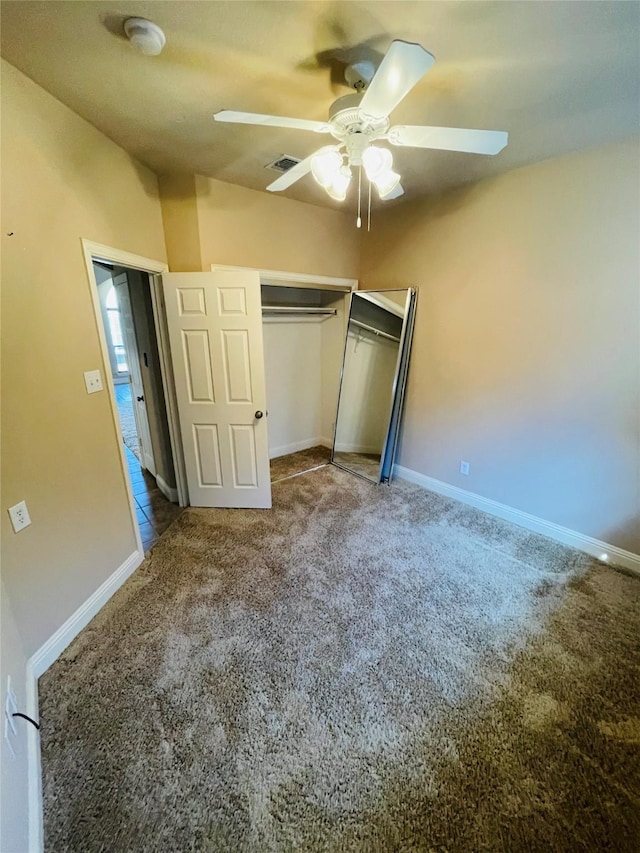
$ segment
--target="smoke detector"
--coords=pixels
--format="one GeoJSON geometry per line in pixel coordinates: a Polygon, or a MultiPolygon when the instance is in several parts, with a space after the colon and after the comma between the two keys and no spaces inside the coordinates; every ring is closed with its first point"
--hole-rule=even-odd
{"type": "Polygon", "coordinates": [[[124,25],[124,31],[130,43],[144,55],[155,56],[160,54],[166,42],[165,34],[159,26],[152,22],[142,18],[133,17],[125,20],[124,25]]]}

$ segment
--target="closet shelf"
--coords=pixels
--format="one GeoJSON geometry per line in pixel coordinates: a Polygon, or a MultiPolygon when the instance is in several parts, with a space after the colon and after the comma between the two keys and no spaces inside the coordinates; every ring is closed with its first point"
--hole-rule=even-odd
{"type": "Polygon", "coordinates": [[[369,325],[354,319],[350,319],[350,325],[352,324],[366,331],[368,331],[378,336],[391,340],[395,342],[400,342],[400,338],[375,328],[369,325]]]}
{"type": "Polygon", "coordinates": [[[261,307],[263,316],[292,315],[317,315],[336,316],[336,309],[306,306],[268,306],[266,305],[261,307]]]}

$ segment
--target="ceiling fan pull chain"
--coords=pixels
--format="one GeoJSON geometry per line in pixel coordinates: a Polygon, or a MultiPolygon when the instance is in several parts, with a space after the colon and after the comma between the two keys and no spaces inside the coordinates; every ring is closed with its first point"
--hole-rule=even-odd
{"type": "Polygon", "coordinates": [[[370,231],[371,229],[371,198],[372,196],[371,181],[369,181],[368,204],[368,226],[367,230],[370,231]]]}
{"type": "Polygon", "coordinates": [[[362,221],[361,220],[361,188],[362,168],[361,164],[358,168],[358,203],[357,220],[356,222],[357,228],[361,228],[362,221]]]}

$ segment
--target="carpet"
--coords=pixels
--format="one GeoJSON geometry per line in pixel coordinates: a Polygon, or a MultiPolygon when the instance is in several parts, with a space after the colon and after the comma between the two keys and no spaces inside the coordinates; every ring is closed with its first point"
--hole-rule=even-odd
{"type": "Polygon", "coordinates": [[[331,449],[323,446],[314,446],[314,447],[279,457],[270,460],[271,479],[272,484],[282,479],[302,473],[323,465],[329,464],[331,459],[331,449]]]}
{"type": "Polygon", "coordinates": [[[330,466],[274,484],[272,511],[187,509],[164,534],[141,566],[39,681],[46,851],[432,851],[637,851],[640,834],[639,689],[640,581],[544,538],[404,482],[379,487],[330,466]]]}
{"type": "Polygon", "coordinates": [[[351,452],[337,452],[334,457],[336,463],[357,474],[377,482],[380,475],[381,454],[370,454],[351,452]]]}

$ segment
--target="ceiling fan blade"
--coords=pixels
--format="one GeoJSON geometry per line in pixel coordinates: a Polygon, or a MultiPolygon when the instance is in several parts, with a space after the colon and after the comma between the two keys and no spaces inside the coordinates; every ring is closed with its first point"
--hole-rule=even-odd
{"type": "Polygon", "coordinates": [[[359,109],[367,115],[377,118],[383,118],[387,116],[422,77],[435,61],[435,57],[420,45],[394,39],[369,85],[365,91],[359,109]]]}
{"type": "Polygon", "coordinates": [[[300,179],[307,175],[311,170],[311,160],[315,153],[302,160],[283,174],[272,183],[265,188],[269,191],[274,192],[282,191],[287,188],[300,179]]]}
{"type": "Polygon", "coordinates": [[[250,113],[226,110],[222,110],[214,114],[214,120],[222,122],[233,123],[268,126],[311,131],[321,133],[326,133],[330,132],[330,128],[327,123],[309,120],[294,118],[261,114],[250,113]]]}
{"type": "Polygon", "coordinates": [[[401,184],[399,182],[396,187],[388,194],[381,200],[384,201],[392,200],[401,196],[404,194],[404,190],[401,184]]]}
{"type": "Polygon", "coordinates": [[[491,155],[498,154],[508,143],[508,132],[468,129],[422,126],[404,126],[398,125],[390,129],[387,136],[390,143],[397,146],[402,146],[446,150],[491,155]]]}

